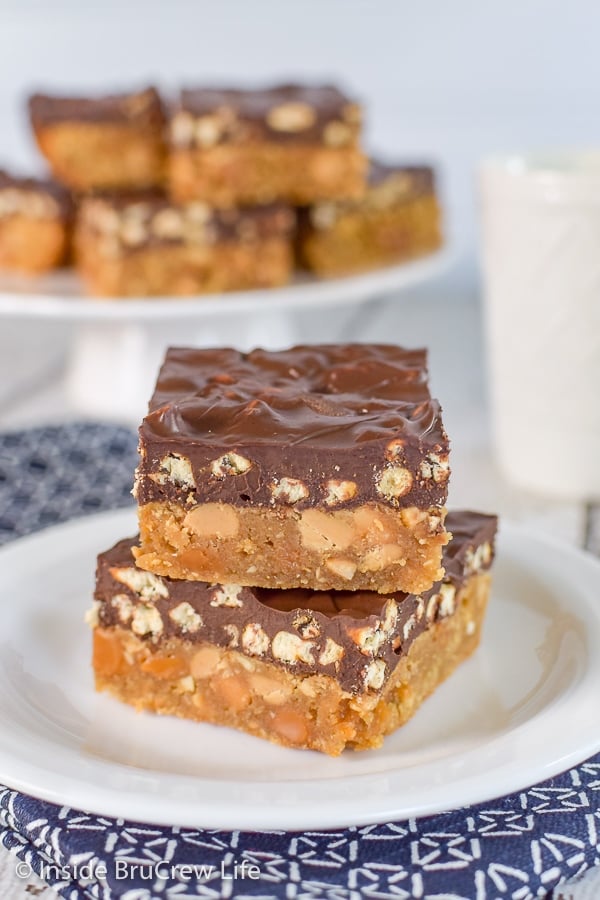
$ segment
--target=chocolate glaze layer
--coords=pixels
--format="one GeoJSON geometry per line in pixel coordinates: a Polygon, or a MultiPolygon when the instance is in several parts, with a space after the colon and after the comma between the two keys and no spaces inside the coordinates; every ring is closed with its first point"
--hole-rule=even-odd
{"type": "Polygon", "coordinates": [[[137,92],[117,94],[94,97],[66,97],[53,95],[35,94],[29,98],[29,109],[31,121],[35,131],[48,126],[66,122],[108,123],[133,125],[137,127],[162,129],[164,125],[164,113],[161,99],[155,87],[150,87],[137,92]]]}
{"type": "Polygon", "coordinates": [[[268,638],[268,649],[260,657],[283,668],[304,674],[326,674],[336,678],[344,690],[355,693],[365,690],[364,678],[368,666],[375,660],[384,660],[388,676],[417,636],[441,618],[452,614],[457,603],[450,609],[444,605],[444,584],[458,592],[472,576],[488,569],[492,564],[497,517],[473,512],[450,512],[446,521],[454,537],[444,549],[445,578],[420,597],[400,592],[385,596],[372,592],[316,592],[308,590],[281,590],[228,586],[236,606],[213,605],[221,586],[203,583],[157,579],[167,596],[147,601],[117,578],[118,570],[135,566],[131,550],[137,538],[125,539],[98,557],[95,599],[98,603],[98,623],[104,627],[131,627],[131,611],[150,602],[160,613],[162,628],[160,634],[147,634],[142,638],[159,645],[175,637],[195,643],[207,642],[222,647],[232,646],[252,657],[243,642],[244,627],[257,624],[268,638]],[[272,653],[272,640],[280,631],[312,643],[310,650],[314,661],[283,662],[272,653]],[[169,614],[182,603],[187,603],[203,622],[195,631],[183,630],[169,614]],[[333,641],[343,652],[339,660],[322,663],[319,659],[329,642],[333,641]],[[123,601],[112,602],[116,595],[131,602],[130,615],[125,622],[122,617],[123,601]]]}
{"type": "Polygon", "coordinates": [[[42,179],[12,175],[4,170],[0,170],[0,191],[13,190],[30,194],[41,194],[49,196],[55,202],[59,214],[66,218],[72,216],[73,206],[70,194],[57,183],[48,179],[42,179]]]}
{"type": "Polygon", "coordinates": [[[246,354],[230,349],[171,348],[159,373],[156,388],[140,430],[140,458],[136,486],[138,503],[169,500],[180,502],[222,502],[237,505],[265,506],[287,501],[273,499],[272,486],[283,478],[301,479],[309,493],[293,505],[297,508],[322,505],[327,480],[354,481],[357,493],[337,505],[354,506],[373,501],[423,508],[443,506],[447,495],[447,476],[439,481],[423,476],[421,466],[431,453],[448,457],[448,440],[442,424],[440,405],[429,397],[425,350],[407,350],[393,345],[335,344],[296,347],[275,352],[258,349],[246,354]],[[377,491],[377,479],[391,465],[406,468],[412,475],[412,487],[400,498],[387,499],[377,491]],[[189,459],[195,480],[196,490],[164,479],[164,460],[171,454],[189,459]],[[252,464],[241,474],[214,475],[211,467],[216,458],[234,452],[252,464]]]}
{"type": "Polygon", "coordinates": [[[295,213],[290,207],[276,203],[255,207],[241,207],[221,210],[213,209],[201,203],[175,204],[159,191],[143,191],[139,192],[93,194],[82,199],[78,214],[78,224],[81,231],[105,234],[120,241],[123,252],[134,253],[159,245],[170,244],[210,244],[220,241],[249,242],[275,238],[290,239],[294,229],[295,213]],[[123,238],[119,239],[120,231],[134,217],[137,226],[144,230],[145,238],[132,246],[123,238]],[[160,227],[167,213],[170,218],[170,227],[160,227]]]}
{"type": "Polygon", "coordinates": [[[367,180],[368,185],[373,187],[388,182],[402,180],[406,188],[407,199],[435,192],[435,174],[432,167],[424,165],[413,165],[386,163],[374,159],[370,159],[367,180]]]}
{"type": "Polygon", "coordinates": [[[185,112],[196,118],[224,113],[229,117],[227,125],[222,134],[221,140],[233,140],[240,142],[261,139],[285,143],[322,143],[324,126],[333,121],[346,121],[355,126],[359,126],[360,110],[354,101],[332,85],[312,86],[293,84],[286,84],[271,87],[249,90],[215,87],[183,89],[173,113],[185,112]],[[287,104],[301,104],[312,109],[312,121],[304,127],[288,131],[272,127],[268,119],[274,109],[287,104]]]}

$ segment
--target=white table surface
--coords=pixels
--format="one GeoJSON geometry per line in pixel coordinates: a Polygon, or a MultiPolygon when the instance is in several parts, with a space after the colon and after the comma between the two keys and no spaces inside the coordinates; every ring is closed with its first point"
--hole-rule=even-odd
{"type": "MultiPolygon", "coordinates": [[[[597,510],[575,502],[558,501],[513,489],[502,477],[495,466],[492,453],[477,278],[473,267],[464,264],[436,281],[356,311],[337,309],[319,313],[313,310],[294,316],[297,341],[340,340],[386,341],[429,348],[432,390],[443,401],[445,425],[452,439],[452,479],[449,501],[453,507],[473,507],[524,523],[600,554],[600,517],[597,510]]],[[[64,379],[67,356],[77,333],[73,328],[56,324],[34,324],[0,320],[0,431],[84,418],[83,414],[69,405],[64,379]]],[[[45,889],[37,879],[25,882],[14,877],[15,857],[4,850],[0,855],[0,900],[37,896],[44,899],[57,896],[51,889],[45,889]]]]}

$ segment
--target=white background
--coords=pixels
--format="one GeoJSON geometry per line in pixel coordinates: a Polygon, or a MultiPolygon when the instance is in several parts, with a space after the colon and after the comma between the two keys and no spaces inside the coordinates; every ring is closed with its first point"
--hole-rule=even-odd
{"type": "Polygon", "coordinates": [[[472,250],[475,243],[473,173],[478,160],[485,154],[538,147],[593,144],[600,139],[600,7],[591,0],[449,0],[197,0],[134,0],[129,2],[80,0],[3,0],[0,9],[0,159],[25,170],[41,165],[32,145],[23,111],[26,94],[35,87],[70,91],[124,87],[156,80],[166,87],[204,82],[269,82],[283,77],[338,80],[357,93],[368,105],[368,144],[387,155],[438,161],[443,170],[451,223],[472,250]]]}

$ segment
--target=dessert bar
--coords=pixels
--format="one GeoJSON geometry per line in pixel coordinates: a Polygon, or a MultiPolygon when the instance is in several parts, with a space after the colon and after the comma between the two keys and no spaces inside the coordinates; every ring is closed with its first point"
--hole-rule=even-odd
{"type": "Polygon", "coordinates": [[[99,296],[151,296],[188,295],[282,285],[289,280],[293,265],[292,235],[295,219],[293,209],[278,205],[217,211],[199,202],[176,205],[157,193],[144,196],[127,195],[97,196],[84,199],[78,213],[75,240],[77,266],[90,293],[99,296]]]}
{"type": "Polygon", "coordinates": [[[448,444],[438,402],[429,398],[425,350],[407,350],[391,345],[343,344],[299,347],[277,352],[257,350],[244,354],[231,349],[169,349],[148,412],[140,428],[140,461],[135,480],[142,546],[135,550],[139,567],[169,577],[267,587],[422,592],[442,577],[441,552],[449,537],[443,526],[449,473],[448,444]]]}
{"type": "Polygon", "coordinates": [[[389,166],[372,161],[369,171],[368,186],[363,197],[354,200],[319,202],[303,212],[300,220],[299,253],[301,262],[308,268],[323,276],[334,275],[372,268],[409,259],[434,250],[441,245],[440,210],[435,191],[433,169],[426,167],[389,166]]]}
{"type": "Polygon", "coordinates": [[[487,600],[496,526],[496,517],[458,511],[447,516],[454,538],[444,550],[445,579],[420,596],[395,593],[385,597],[371,592],[335,592],[287,591],[170,580],[137,569],[132,554],[134,540],[124,540],[99,557],[95,603],[90,618],[94,631],[94,667],[97,687],[138,708],[230,726],[291,747],[311,748],[336,756],[346,747],[365,749],[380,746],[384,737],[410,718],[425,698],[477,647],[487,600]]]}
{"type": "Polygon", "coordinates": [[[105,189],[147,188],[159,185],[164,181],[165,166],[164,115],[160,97],[153,87],[138,92],[91,98],[69,98],[36,94],[29,101],[30,118],[37,143],[57,179],[75,191],[83,191],[96,188],[105,189]]]}
{"type": "Polygon", "coordinates": [[[71,210],[70,198],[64,190],[52,182],[28,178],[14,177],[0,170],[0,268],[31,273],[38,273],[61,265],[65,260],[68,251],[71,210]]]}
{"type": "Polygon", "coordinates": [[[286,85],[260,90],[202,89],[182,91],[170,123],[169,185],[173,196],[180,201],[198,199],[216,206],[230,206],[283,200],[295,204],[307,204],[317,200],[360,196],[364,188],[367,162],[359,147],[361,108],[333,86],[314,87],[286,85]]]}

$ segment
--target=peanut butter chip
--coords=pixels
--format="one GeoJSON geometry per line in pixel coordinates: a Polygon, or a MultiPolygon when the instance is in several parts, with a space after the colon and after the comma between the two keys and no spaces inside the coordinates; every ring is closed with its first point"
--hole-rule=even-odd
{"type": "Polygon", "coordinates": [[[285,476],[271,484],[271,491],[273,500],[292,505],[309,496],[309,490],[301,480],[285,476]]]}
{"type": "Polygon", "coordinates": [[[238,518],[234,509],[222,503],[205,503],[195,507],[188,512],[184,519],[184,526],[198,536],[226,538],[234,537],[238,533],[239,523],[238,518]]]}

